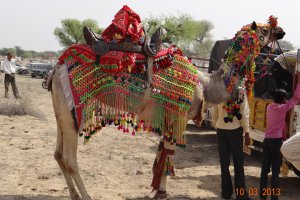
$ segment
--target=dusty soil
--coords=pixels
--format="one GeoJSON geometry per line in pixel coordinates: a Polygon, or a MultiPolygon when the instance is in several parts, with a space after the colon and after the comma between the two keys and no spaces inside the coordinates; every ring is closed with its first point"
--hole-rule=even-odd
{"type": "MultiPolygon", "coordinates": [[[[53,111],[50,93],[41,87],[42,79],[33,79],[28,76],[17,76],[17,82],[20,92],[23,96],[23,100],[15,101],[11,94],[11,99],[4,99],[3,74],[0,74],[0,187],[0,200],[64,200],[69,199],[67,187],[61,172],[53,156],[56,142],[56,124],[53,111]],[[31,115],[18,116],[3,114],[3,107],[10,105],[13,109],[17,109],[21,101],[26,101],[27,110],[31,115]]],[[[150,185],[152,178],[151,169],[159,139],[152,135],[144,134],[136,136],[126,135],[120,132],[114,127],[107,127],[93,137],[87,145],[83,145],[83,138],[79,139],[79,146],[78,157],[81,174],[91,198],[113,200],[117,199],[136,200],[149,199],[153,196],[150,185]]],[[[199,199],[220,200],[220,173],[215,132],[211,129],[199,128],[189,123],[187,134],[188,147],[177,149],[176,158],[176,176],[168,179],[168,190],[171,199],[176,200],[199,199]]],[[[259,199],[256,193],[259,186],[261,156],[258,154],[250,157],[245,155],[245,165],[246,183],[249,191],[254,199],[259,199]]],[[[281,200],[300,199],[300,180],[291,171],[288,178],[281,178],[281,200]]],[[[234,169],[231,167],[232,175],[234,169]]]]}

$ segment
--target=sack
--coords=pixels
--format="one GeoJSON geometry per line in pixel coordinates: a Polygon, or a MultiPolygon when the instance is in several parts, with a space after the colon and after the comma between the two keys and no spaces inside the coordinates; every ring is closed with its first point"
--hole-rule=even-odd
{"type": "Polygon", "coordinates": [[[283,155],[289,162],[293,164],[293,166],[300,170],[300,132],[299,132],[284,142],[281,148],[281,151],[283,155]]]}

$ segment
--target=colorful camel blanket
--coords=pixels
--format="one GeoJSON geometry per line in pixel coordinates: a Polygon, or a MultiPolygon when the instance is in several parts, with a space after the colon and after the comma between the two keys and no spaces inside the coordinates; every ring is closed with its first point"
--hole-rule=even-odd
{"type": "Polygon", "coordinates": [[[153,79],[151,87],[147,88],[145,83],[146,77],[145,64],[146,66],[146,58],[142,54],[111,51],[105,55],[101,56],[99,65],[95,64],[95,55],[88,45],[74,45],[67,49],[59,59],[59,71],[61,81],[68,106],[73,115],[75,121],[80,134],[85,136],[86,141],[93,134],[101,129],[104,125],[115,125],[125,133],[130,133],[133,135],[140,131],[154,132],[160,135],[167,141],[181,145],[185,144],[183,133],[186,129],[186,121],[187,111],[189,110],[195,87],[198,82],[197,73],[197,69],[185,58],[181,56],[177,48],[171,47],[163,50],[156,55],[153,59],[153,79]]]}

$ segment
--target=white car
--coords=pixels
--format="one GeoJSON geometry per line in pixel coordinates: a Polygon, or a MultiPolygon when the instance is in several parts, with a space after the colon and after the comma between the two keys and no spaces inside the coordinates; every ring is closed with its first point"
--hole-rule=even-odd
{"type": "Polygon", "coordinates": [[[4,72],[3,67],[2,65],[3,61],[1,61],[0,66],[0,72],[4,72]]]}

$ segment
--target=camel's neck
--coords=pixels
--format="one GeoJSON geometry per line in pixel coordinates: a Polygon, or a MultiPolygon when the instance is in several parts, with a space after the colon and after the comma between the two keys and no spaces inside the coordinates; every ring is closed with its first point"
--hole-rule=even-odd
{"type": "Polygon", "coordinates": [[[199,80],[203,88],[203,93],[207,108],[208,107],[218,104],[227,100],[229,96],[229,94],[226,90],[225,84],[224,80],[225,80],[223,67],[221,66],[218,71],[216,71],[211,74],[199,73],[199,80]]]}
{"type": "Polygon", "coordinates": [[[224,73],[224,64],[222,64],[219,69],[211,74],[211,79],[214,80],[219,80],[217,79],[221,80],[222,79],[223,81],[227,79],[228,77],[229,79],[229,75],[228,73],[224,73]]]}
{"type": "Polygon", "coordinates": [[[223,102],[229,99],[229,96],[232,101],[238,101],[237,95],[241,87],[246,87],[246,91],[251,91],[254,79],[254,75],[253,73],[255,66],[254,62],[254,58],[259,54],[260,49],[256,34],[252,32],[242,31],[236,35],[236,36],[228,49],[224,58],[224,62],[219,69],[211,75],[199,75],[199,81],[203,84],[204,90],[204,97],[207,102],[215,104],[223,102]]]}

